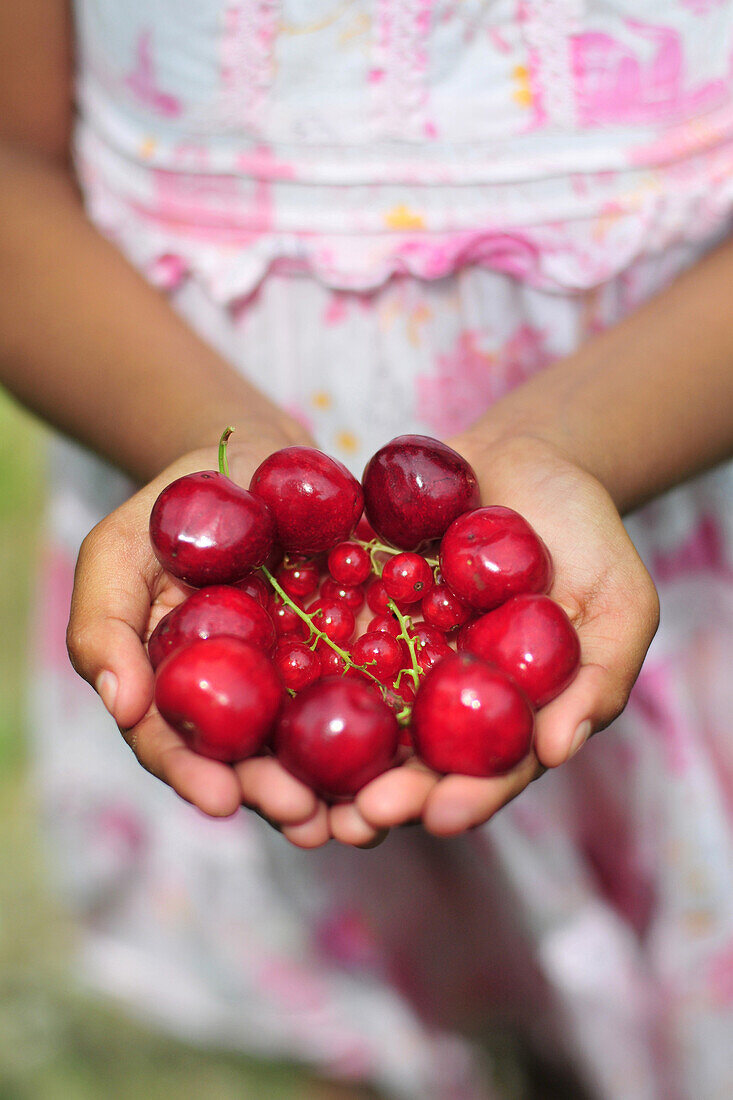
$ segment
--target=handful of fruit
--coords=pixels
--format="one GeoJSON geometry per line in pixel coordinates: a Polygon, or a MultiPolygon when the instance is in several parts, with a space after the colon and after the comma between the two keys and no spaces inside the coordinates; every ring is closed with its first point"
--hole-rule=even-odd
{"type": "Polygon", "coordinates": [[[434,771],[491,777],[511,770],[532,748],[535,712],[565,689],[579,669],[579,638],[563,610],[546,595],[553,577],[550,554],[539,536],[517,512],[502,506],[481,507],[476,474],[458,453],[437,440],[415,435],[398,436],[368,461],[361,485],[340,462],[311,447],[292,446],[273,453],[256,469],[248,491],[229,479],[226,452],[228,428],[219,445],[219,470],[186,475],[163,489],[152,510],[149,530],[154,552],[166,570],[196,591],[158,622],[147,647],[156,675],[155,699],[159,712],[196,753],[231,763],[264,751],[273,752],[285,768],[329,802],[352,798],[367,782],[414,752],[434,771]]]}

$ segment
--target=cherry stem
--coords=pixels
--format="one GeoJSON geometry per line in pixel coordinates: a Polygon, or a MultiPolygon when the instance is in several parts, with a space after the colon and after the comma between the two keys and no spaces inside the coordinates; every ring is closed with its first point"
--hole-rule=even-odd
{"type": "Polygon", "coordinates": [[[370,678],[377,684],[384,695],[385,687],[368,669],[365,665],[358,665],[351,659],[350,654],[339,646],[326,634],[315,626],[313,620],[320,611],[310,614],[301,609],[287,594],[266,566],[262,566],[262,572],[283,602],[295,612],[301,620],[307,624],[316,641],[322,640],[335,651],[344,662],[347,668],[354,668],[363,673],[370,678]]]}
{"type": "Polygon", "coordinates": [[[220,438],[218,450],[218,460],[219,472],[225,477],[229,478],[229,468],[227,454],[227,441],[235,429],[231,426],[226,427],[220,438]]]}

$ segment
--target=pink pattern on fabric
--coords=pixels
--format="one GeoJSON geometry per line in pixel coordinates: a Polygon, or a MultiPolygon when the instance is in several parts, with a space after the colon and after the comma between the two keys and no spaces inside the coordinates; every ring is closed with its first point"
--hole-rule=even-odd
{"type": "Polygon", "coordinates": [[[696,733],[688,728],[681,713],[675,705],[675,694],[673,686],[678,676],[678,670],[674,661],[658,662],[643,670],[633,689],[630,699],[631,709],[637,709],[647,720],[650,731],[655,735],[664,751],[664,763],[673,775],[679,777],[689,770],[694,745],[697,739],[696,733]]]}
{"type": "Polygon", "coordinates": [[[430,30],[434,0],[402,0],[398,5],[391,0],[377,0],[375,21],[373,65],[368,74],[368,81],[372,89],[375,129],[382,136],[398,138],[413,137],[437,137],[435,123],[425,117],[428,94],[426,80],[428,64],[427,39],[430,30]]]}
{"type": "Polygon", "coordinates": [[[232,125],[242,127],[251,134],[262,133],[264,107],[275,70],[274,50],[277,33],[277,21],[280,0],[245,0],[228,4],[224,17],[221,71],[226,117],[232,125]]]}
{"type": "Polygon", "coordinates": [[[684,89],[684,59],[681,36],[675,28],[649,25],[628,19],[625,24],[631,34],[641,39],[634,47],[606,33],[588,32],[573,36],[571,43],[571,59],[576,88],[578,117],[581,125],[589,127],[611,124],[641,124],[665,121],[675,114],[700,112],[722,99],[726,92],[726,82],[719,79],[705,82],[689,90],[684,89]],[[645,48],[649,42],[654,45],[654,53],[650,60],[644,61],[645,48]]]}
{"type": "Polygon", "coordinates": [[[733,1004],[733,942],[728,944],[716,955],[710,961],[708,967],[708,984],[717,1004],[721,1006],[728,1006],[733,1004]]]}
{"type": "Polygon", "coordinates": [[[490,404],[528,378],[548,362],[551,357],[544,346],[545,332],[525,323],[498,349],[491,351],[481,347],[482,333],[476,330],[464,330],[450,353],[438,357],[438,369],[435,375],[424,375],[417,378],[418,415],[440,434],[452,434],[468,427],[490,404]]]}
{"type": "Polygon", "coordinates": [[[706,515],[701,518],[696,526],[685,538],[682,542],[670,550],[660,550],[653,556],[651,565],[653,574],[658,581],[669,582],[693,573],[706,572],[718,575],[722,578],[733,579],[733,567],[727,559],[724,533],[720,524],[714,516],[706,515]]]}
{"type": "Polygon", "coordinates": [[[124,83],[146,107],[158,114],[171,118],[179,116],[182,111],[181,102],[174,96],[165,92],[157,85],[154,69],[152,42],[152,32],[148,29],[140,33],[137,40],[135,69],[125,78],[124,83]]]}

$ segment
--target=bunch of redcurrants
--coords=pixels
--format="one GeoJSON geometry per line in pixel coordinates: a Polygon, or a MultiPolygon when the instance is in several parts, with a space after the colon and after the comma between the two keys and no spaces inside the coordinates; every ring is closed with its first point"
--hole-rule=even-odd
{"type": "Polygon", "coordinates": [[[153,550],[167,571],[194,591],[158,623],[147,644],[156,676],[155,699],[159,712],[195,752],[229,763],[263,752],[274,753],[285,768],[330,802],[351,798],[370,780],[414,753],[434,771],[491,777],[511,770],[531,750],[536,711],[563,691],[580,665],[580,640],[562,608],[546,595],[552,581],[552,562],[543,540],[517,512],[502,506],[481,507],[476,474],[459,454],[438,440],[416,435],[398,436],[369,460],[360,484],[340,462],[313,448],[295,445],[273,453],[256,469],[248,491],[228,477],[225,431],[219,447],[219,469],[182,476],[163,490],[153,508],[149,525],[153,550]]]}

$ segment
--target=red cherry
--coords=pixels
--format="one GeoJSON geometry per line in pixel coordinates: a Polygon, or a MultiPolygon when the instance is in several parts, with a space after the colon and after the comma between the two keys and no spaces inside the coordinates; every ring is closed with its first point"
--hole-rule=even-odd
{"type": "Polygon", "coordinates": [[[463,649],[495,664],[516,681],[536,708],[542,707],[566,688],[575,676],[580,665],[580,645],[577,633],[562,608],[547,596],[527,594],[515,597],[468,625],[462,644],[463,649]]]}
{"type": "Polygon", "coordinates": [[[490,506],[477,509],[455,520],[441,541],[440,566],[447,585],[462,601],[479,610],[490,610],[515,595],[527,592],[542,593],[549,588],[552,577],[552,565],[547,547],[526,520],[511,508],[490,506]]]}
{"type": "Polygon", "coordinates": [[[302,599],[312,594],[318,587],[320,576],[318,564],[311,559],[293,562],[286,560],[276,569],[275,578],[283,589],[291,598],[302,599]]]}
{"type": "Polygon", "coordinates": [[[158,560],[170,574],[195,587],[236,582],[265,562],[273,547],[274,533],[273,517],[263,501],[215,470],[184,475],[163,489],[152,508],[149,527],[152,546],[158,560]]]}
{"type": "Polygon", "coordinates": [[[308,614],[313,615],[313,623],[316,628],[337,644],[341,646],[350,641],[354,633],[355,627],[355,618],[353,612],[345,603],[335,600],[324,598],[319,598],[307,608],[308,614]]]}
{"type": "Polygon", "coordinates": [[[399,603],[410,604],[418,602],[433,587],[433,575],[431,567],[423,557],[414,553],[401,553],[388,560],[383,568],[382,582],[389,597],[399,603]]]}
{"type": "Polygon", "coordinates": [[[253,573],[236,583],[236,587],[256,599],[263,607],[267,609],[269,604],[272,590],[270,586],[261,574],[253,573]]]}
{"type": "Polygon", "coordinates": [[[534,727],[534,715],[526,696],[508,676],[472,654],[461,653],[449,655],[423,677],[412,711],[412,730],[416,753],[429,767],[440,773],[455,773],[486,777],[504,774],[518,764],[530,752],[534,727]]]}
{"type": "Polygon", "coordinates": [[[242,760],[258,752],[266,742],[282,704],[284,689],[279,676],[271,660],[249,644],[233,637],[222,636],[193,642],[167,657],[160,666],[156,675],[155,702],[164,720],[180,733],[189,748],[202,755],[225,762],[242,760]]]}
{"type": "Polygon", "coordinates": [[[359,520],[363,504],[362,488],[345,466],[317,449],[303,446],[291,446],[280,450],[269,456],[255,471],[249,489],[270,507],[275,523],[277,538],[286,551],[309,554],[328,550],[349,536],[359,520]]]}
{"type": "Polygon", "coordinates": [[[355,664],[366,666],[369,672],[382,682],[386,684],[391,684],[402,666],[404,657],[403,645],[398,642],[396,638],[385,632],[374,631],[363,634],[355,643],[352,648],[351,657],[355,664]]]}
{"type": "Polygon", "coordinates": [[[426,622],[442,631],[447,632],[466,623],[473,613],[471,608],[465,604],[444,584],[435,584],[423,598],[421,606],[422,613],[426,622]]]}
{"type": "Polygon", "coordinates": [[[476,475],[468,463],[454,450],[435,439],[418,435],[405,435],[397,437],[378,450],[367,464],[362,479],[367,519],[383,540],[403,550],[416,550],[441,537],[455,517],[481,504],[476,475]]]}
{"type": "Polygon", "coordinates": [[[349,542],[338,543],[328,554],[328,569],[333,580],[340,584],[352,586],[363,584],[368,578],[371,572],[371,558],[364,548],[357,543],[349,542]]]}
{"type": "Polygon", "coordinates": [[[318,681],[298,694],[286,704],[277,726],[274,742],[276,755],[285,768],[324,798],[335,800],[352,797],[367,783],[390,767],[396,755],[399,729],[394,713],[367,684],[356,678],[326,678],[318,681]]]}
{"type": "Polygon", "coordinates": [[[281,639],[276,648],[273,659],[286,688],[297,692],[315,682],[321,675],[322,668],[319,655],[299,640],[281,639]]]}
{"type": "Polygon", "coordinates": [[[374,540],[378,540],[377,534],[368,521],[365,516],[362,515],[354,532],[355,536],[363,542],[370,542],[374,540]]]}
{"type": "Polygon", "coordinates": [[[344,603],[355,614],[361,609],[365,600],[365,594],[361,586],[352,586],[340,583],[328,577],[321,585],[320,594],[324,598],[344,603]]]}
{"type": "Polygon", "coordinates": [[[224,586],[212,586],[197,591],[170,612],[157,624],[148,641],[148,655],[155,670],[163,659],[183,646],[197,640],[223,635],[236,636],[268,654],[272,654],[275,644],[275,628],[269,615],[257,600],[239,588],[224,586]]]}

